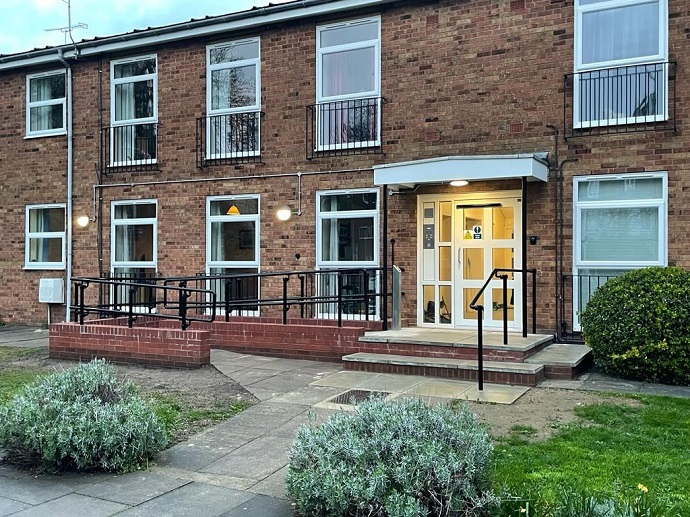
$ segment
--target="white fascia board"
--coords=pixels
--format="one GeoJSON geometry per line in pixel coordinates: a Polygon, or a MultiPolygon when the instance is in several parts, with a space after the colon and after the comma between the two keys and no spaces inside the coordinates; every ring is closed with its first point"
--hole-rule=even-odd
{"type": "Polygon", "coordinates": [[[400,1],[398,0],[344,0],[333,2],[317,2],[306,0],[293,7],[288,4],[282,4],[216,17],[212,20],[194,20],[165,27],[148,29],[138,32],[102,38],[94,41],[79,42],[74,45],[55,47],[55,54],[42,55],[40,61],[34,61],[33,52],[27,52],[24,59],[11,56],[0,56],[0,71],[39,64],[57,62],[57,49],[62,48],[65,59],[73,59],[80,56],[89,56],[104,53],[134,49],[154,45],[158,45],[188,39],[213,36],[217,34],[229,35],[233,32],[306,18],[340,13],[352,10],[379,6],[400,1]]]}
{"type": "Polygon", "coordinates": [[[529,180],[546,182],[548,177],[548,165],[544,159],[545,153],[536,153],[532,154],[502,155],[453,156],[406,162],[378,165],[374,166],[374,185],[417,185],[429,183],[448,183],[453,180],[460,179],[472,181],[527,178],[529,180]]]}

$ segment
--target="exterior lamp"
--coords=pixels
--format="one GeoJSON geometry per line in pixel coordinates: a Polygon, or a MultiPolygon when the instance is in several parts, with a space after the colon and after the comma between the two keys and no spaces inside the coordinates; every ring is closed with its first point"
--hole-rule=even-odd
{"type": "Polygon", "coordinates": [[[240,215],[240,212],[238,208],[233,204],[232,204],[228,210],[227,209],[226,215],[240,215]]]}
{"type": "Polygon", "coordinates": [[[87,215],[81,215],[76,218],[76,223],[79,227],[84,228],[89,224],[90,220],[89,216],[87,215]]]}
{"type": "Polygon", "coordinates": [[[466,180],[454,180],[450,182],[450,185],[454,187],[460,187],[467,186],[469,182],[466,180]]]}
{"type": "Polygon", "coordinates": [[[286,205],[281,205],[276,211],[276,218],[280,221],[281,221],[285,222],[289,220],[293,214],[293,213],[290,207],[286,205]]]}

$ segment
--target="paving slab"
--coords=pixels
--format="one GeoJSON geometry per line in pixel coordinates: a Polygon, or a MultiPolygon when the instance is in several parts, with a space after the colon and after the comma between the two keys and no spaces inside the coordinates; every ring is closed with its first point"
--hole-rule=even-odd
{"type": "Polygon", "coordinates": [[[250,391],[254,383],[276,376],[277,372],[274,370],[267,370],[259,368],[244,368],[244,369],[235,371],[230,374],[229,377],[250,391]]]}
{"type": "Polygon", "coordinates": [[[11,495],[13,500],[32,505],[38,505],[63,496],[73,492],[75,489],[59,481],[59,477],[51,476],[44,476],[38,477],[28,476],[23,478],[15,479],[7,477],[0,478],[0,494],[7,495],[11,495]]]}
{"type": "Polygon", "coordinates": [[[405,391],[402,395],[414,395],[420,397],[428,397],[450,399],[460,398],[466,392],[472,388],[476,387],[476,383],[472,382],[462,381],[438,380],[431,379],[429,380],[423,380],[418,384],[410,389],[405,391]]]}
{"type": "Polygon", "coordinates": [[[280,499],[263,495],[258,495],[238,506],[229,512],[223,513],[221,517],[247,517],[251,516],[280,517],[294,517],[293,506],[287,501],[280,499]]]}
{"type": "Polygon", "coordinates": [[[320,386],[312,385],[304,388],[300,389],[275,397],[273,402],[280,403],[304,405],[311,406],[319,402],[336,395],[342,392],[342,388],[338,387],[320,386]]]}
{"type": "Polygon", "coordinates": [[[276,375],[252,383],[247,387],[251,390],[258,388],[265,390],[270,390],[282,393],[287,393],[304,387],[315,381],[321,380],[318,376],[311,374],[295,372],[276,372],[276,375]]]}
{"type": "Polygon", "coordinates": [[[135,506],[192,482],[187,478],[181,478],[153,472],[134,473],[118,476],[114,476],[107,482],[100,483],[77,491],[78,494],[100,498],[105,500],[135,506]]]}
{"type": "Polygon", "coordinates": [[[285,477],[288,471],[288,467],[287,465],[256,484],[250,488],[251,492],[278,498],[286,498],[285,477]]]}
{"type": "Polygon", "coordinates": [[[672,386],[657,384],[644,384],[641,388],[640,392],[644,394],[678,397],[690,398],[690,387],[678,386],[672,386]]]}
{"type": "Polygon", "coordinates": [[[489,384],[491,385],[484,384],[484,390],[479,391],[475,385],[461,395],[460,399],[474,402],[478,402],[509,405],[513,403],[528,391],[531,388],[520,386],[501,385],[489,384]]]}
{"type": "Polygon", "coordinates": [[[289,447],[293,444],[293,439],[288,437],[268,436],[263,436],[232,452],[213,463],[203,468],[202,472],[217,474],[228,474],[261,481],[282,468],[287,464],[287,458],[289,447]]]}
{"type": "Polygon", "coordinates": [[[586,390],[601,391],[614,391],[626,393],[637,393],[642,389],[643,383],[638,381],[632,381],[619,379],[606,376],[601,374],[595,373],[590,376],[582,385],[582,389],[586,390]]]}
{"type": "Polygon", "coordinates": [[[362,383],[370,380],[381,375],[381,374],[376,373],[342,370],[312,383],[313,386],[325,386],[347,388],[352,388],[357,387],[362,383]]]}
{"type": "Polygon", "coordinates": [[[233,509],[254,497],[252,493],[201,483],[195,482],[184,486],[174,491],[136,506],[119,514],[124,517],[146,517],[155,516],[178,517],[204,517],[219,516],[228,511],[233,509]]]}
{"type": "Polygon", "coordinates": [[[356,387],[360,389],[385,392],[399,392],[408,390],[421,383],[424,381],[424,377],[406,375],[382,374],[381,375],[365,380],[356,387]]]}
{"type": "Polygon", "coordinates": [[[39,329],[28,327],[4,327],[0,329],[0,346],[7,346],[23,348],[31,348],[48,347],[49,334],[46,329],[39,329]]]}
{"type": "Polygon", "coordinates": [[[36,517],[59,516],[82,517],[108,517],[127,509],[127,505],[104,500],[97,498],[72,493],[50,501],[34,506],[13,514],[13,517],[36,517]]]}
{"type": "Polygon", "coordinates": [[[575,368],[591,353],[591,349],[587,345],[567,344],[551,344],[548,347],[525,359],[525,363],[542,364],[575,368]]]}
{"type": "MultiPolygon", "coordinates": [[[[27,503],[23,503],[16,501],[0,496],[0,517],[4,517],[15,513],[25,509],[31,506],[27,503]]],[[[12,495],[10,494],[4,494],[7,495],[12,495]]]]}

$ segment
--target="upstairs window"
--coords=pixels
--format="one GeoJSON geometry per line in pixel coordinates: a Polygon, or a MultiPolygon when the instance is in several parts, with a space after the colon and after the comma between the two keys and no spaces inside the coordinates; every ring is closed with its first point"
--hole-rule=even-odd
{"type": "Polygon", "coordinates": [[[64,71],[59,71],[40,74],[27,75],[27,103],[26,120],[27,136],[46,136],[65,133],[66,107],[66,75],[64,71]]]}
{"type": "Polygon", "coordinates": [[[261,101],[260,90],[260,40],[256,38],[211,46],[207,48],[207,96],[208,116],[206,129],[208,137],[206,149],[207,159],[219,159],[231,157],[254,156],[259,155],[260,145],[260,129],[259,125],[261,101]]]}
{"type": "Polygon", "coordinates": [[[52,204],[50,205],[32,205],[26,207],[25,265],[26,269],[65,269],[65,204],[52,204]]]}
{"type": "Polygon", "coordinates": [[[110,166],[130,165],[134,163],[148,163],[155,162],[157,154],[157,60],[155,56],[145,56],[126,60],[112,61],[111,66],[111,107],[112,129],[110,135],[111,156],[110,166]]]}
{"type": "Polygon", "coordinates": [[[329,150],[341,148],[372,146],[380,146],[380,19],[377,17],[318,27],[317,31],[317,75],[316,140],[317,150],[329,150]]]}
{"type": "Polygon", "coordinates": [[[663,120],[667,117],[667,66],[668,27],[667,0],[576,0],[576,12],[575,31],[576,36],[574,100],[574,120],[576,128],[582,128],[620,124],[632,124],[663,120]]]}

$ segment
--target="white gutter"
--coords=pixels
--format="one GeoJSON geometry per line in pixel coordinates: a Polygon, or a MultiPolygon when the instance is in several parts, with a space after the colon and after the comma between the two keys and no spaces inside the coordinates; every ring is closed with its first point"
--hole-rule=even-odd
{"type": "Polygon", "coordinates": [[[66,309],[65,322],[71,321],[71,309],[72,291],[71,287],[73,243],[72,235],[73,223],[73,154],[72,99],[72,68],[64,58],[62,49],[58,49],[57,59],[65,66],[67,75],[66,85],[67,89],[66,96],[67,151],[67,169],[66,180],[67,184],[66,215],[66,239],[67,243],[66,258],[66,284],[65,288],[66,298],[66,309]]]}
{"type": "MultiPolygon", "coordinates": [[[[102,38],[92,41],[86,41],[63,47],[63,58],[76,58],[80,56],[91,56],[103,53],[133,49],[151,45],[159,45],[186,39],[223,35],[232,38],[232,32],[258,28],[268,25],[308,18],[336,14],[353,10],[378,7],[401,0],[303,0],[257,9],[200,20],[191,21],[158,28],[153,28],[126,34],[102,38]]],[[[41,50],[14,55],[0,56],[0,71],[55,62],[55,55],[41,50]]]]}

